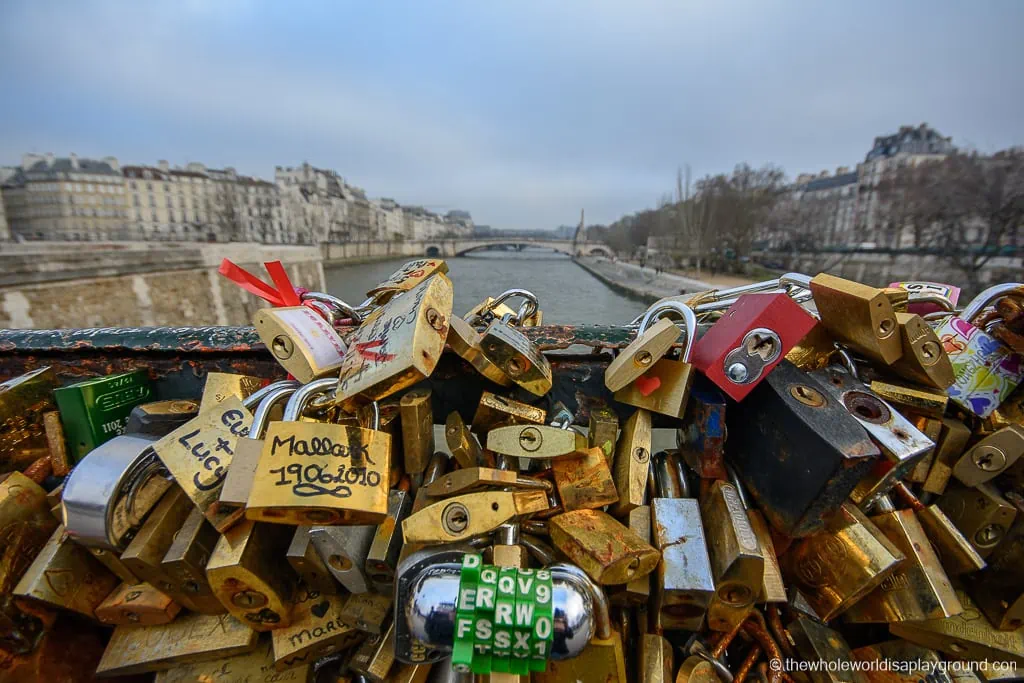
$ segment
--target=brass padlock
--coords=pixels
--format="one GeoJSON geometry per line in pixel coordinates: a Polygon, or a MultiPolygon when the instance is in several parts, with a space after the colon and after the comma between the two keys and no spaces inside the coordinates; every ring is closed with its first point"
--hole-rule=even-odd
{"type": "Polygon", "coordinates": [[[899,359],[903,353],[901,340],[893,306],[883,290],[840,278],[822,272],[808,282],[822,324],[838,339],[846,345],[868,357],[888,365],[899,359]]]}
{"type": "Polygon", "coordinates": [[[393,593],[395,576],[399,557],[403,544],[403,538],[400,524],[410,514],[412,505],[412,495],[408,489],[408,482],[404,481],[398,488],[391,490],[388,495],[388,514],[384,521],[378,525],[366,557],[365,570],[375,590],[382,593],[393,593]]]}
{"type": "Polygon", "coordinates": [[[352,655],[348,664],[349,668],[374,683],[385,683],[395,661],[394,624],[393,621],[382,635],[373,635],[366,639],[352,655]]]}
{"type": "Polygon", "coordinates": [[[982,558],[987,558],[1003,539],[1017,516],[1018,512],[1015,506],[1008,502],[992,484],[981,484],[975,487],[951,486],[937,503],[940,508],[963,534],[982,558]]]}
{"type": "Polygon", "coordinates": [[[461,541],[491,531],[517,517],[543,511],[549,508],[547,492],[527,490],[514,492],[494,491],[460,495],[433,503],[412,514],[401,523],[405,543],[447,543],[461,541]]]}
{"type": "Polygon", "coordinates": [[[335,595],[339,593],[339,585],[332,576],[323,560],[312,545],[309,526],[300,526],[296,529],[286,553],[287,560],[308,590],[315,591],[323,595],[335,595]]]}
{"type": "Polygon", "coordinates": [[[876,526],[906,557],[881,584],[846,610],[844,616],[845,620],[855,623],[873,622],[886,623],[949,617],[961,613],[963,609],[925,533],[912,510],[896,510],[884,495],[877,500],[875,512],[870,518],[876,526]]]}
{"type": "Polygon", "coordinates": [[[907,411],[929,417],[940,419],[944,416],[949,399],[945,392],[916,386],[909,386],[890,381],[872,380],[870,384],[870,390],[901,412],[907,411]]]}
{"type": "Polygon", "coordinates": [[[544,396],[552,387],[551,365],[547,359],[526,336],[510,325],[506,316],[490,323],[480,337],[480,348],[483,355],[488,361],[497,367],[515,383],[524,389],[538,396],[544,396]]]}
{"type": "Polygon", "coordinates": [[[712,630],[728,631],[744,620],[763,590],[764,570],[764,555],[736,489],[731,483],[716,479],[701,499],[701,515],[705,525],[716,531],[709,535],[708,550],[716,589],[708,609],[708,625],[712,630]]]}
{"type": "Polygon", "coordinates": [[[643,504],[651,464],[652,446],[652,423],[650,411],[640,408],[624,423],[616,448],[613,469],[613,478],[619,501],[610,508],[611,514],[617,517],[624,517],[634,508],[643,504]]]}
{"type": "Polygon", "coordinates": [[[50,367],[45,366],[0,383],[0,473],[21,470],[48,453],[48,447],[43,414],[54,410],[54,390],[58,385],[56,374],[50,367]]]}
{"type": "Polygon", "coordinates": [[[177,615],[182,608],[168,596],[146,583],[134,584],[121,583],[95,610],[95,615],[100,622],[110,625],[139,625],[146,626],[170,623],[177,615]]]}
{"type": "Polygon", "coordinates": [[[908,413],[907,416],[916,429],[917,429],[936,445],[923,456],[904,478],[906,482],[922,484],[926,481],[935,459],[938,445],[942,432],[943,422],[939,419],[908,413]]]}
{"type": "Polygon", "coordinates": [[[431,406],[431,391],[427,389],[414,389],[403,395],[399,403],[404,457],[404,469],[417,488],[422,479],[422,475],[434,450],[433,412],[431,406]]]}
{"type": "Polygon", "coordinates": [[[656,362],[665,356],[680,336],[680,331],[675,322],[664,315],[671,313],[683,318],[686,322],[688,332],[696,329],[695,320],[692,326],[686,316],[693,316],[692,310],[677,301],[662,301],[648,308],[643,317],[636,332],[636,336],[607,366],[604,377],[605,385],[612,392],[619,391],[651,369],[656,362]]]}
{"type": "Polygon", "coordinates": [[[922,485],[922,490],[927,493],[943,494],[952,476],[953,466],[965,450],[972,435],[971,429],[958,419],[944,417],[940,419],[942,425],[935,451],[935,456],[926,478],[922,485]]]}
{"type": "Polygon", "coordinates": [[[40,610],[57,609],[74,612],[95,621],[95,610],[102,602],[119,584],[118,578],[95,560],[86,549],[72,541],[60,525],[53,533],[20,578],[12,593],[15,604],[23,611],[32,614],[40,610]]]}
{"type": "Polygon", "coordinates": [[[465,425],[458,412],[452,412],[446,420],[445,431],[446,443],[457,465],[462,468],[472,468],[485,464],[488,460],[476,438],[465,425]]]}
{"type": "Polygon", "coordinates": [[[366,561],[377,530],[375,525],[356,525],[340,527],[315,526],[310,529],[312,543],[332,576],[348,591],[355,594],[368,592],[371,587],[371,581],[366,568],[366,561]]]}
{"type": "Polygon", "coordinates": [[[198,412],[203,412],[231,396],[242,401],[262,387],[264,380],[260,377],[231,373],[213,372],[207,372],[198,412]]]}
{"type": "Polygon", "coordinates": [[[258,309],[253,319],[253,325],[261,340],[286,371],[303,383],[332,375],[339,371],[348,352],[347,346],[330,322],[310,307],[299,306],[258,309]]]}
{"type": "MultiPolygon", "coordinates": [[[[218,614],[224,612],[224,607],[217,598],[207,580],[205,570],[208,561],[220,536],[206,518],[197,509],[192,509],[181,528],[174,533],[172,541],[160,564],[162,572],[171,583],[170,588],[165,591],[189,610],[207,614],[218,614]]],[[[166,590],[162,586],[158,590],[166,590]]]]}
{"type": "Polygon", "coordinates": [[[217,512],[216,504],[238,441],[247,435],[252,422],[252,415],[239,399],[230,397],[188,422],[153,444],[154,451],[178,484],[195,504],[216,527],[226,514],[217,512]]]}
{"type": "Polygon", "coordinates": [[[912,509],[939,559],[947,575],[954,576],[976,572],[984,568],[987,564],[969,541],[937,504],[924,505],[909,489],[906,485],[901,482],[894,487],[894,493],[912,509]]]}
{"type": "Polygon", "coordinates": [[[652,464],[655,494],[651,501],[652,542],[661,555],[655,578],[655,596],[653,609],[661,627],[667,630],[701,630],[715,587],[699,502],[689,496],[689,488],[678,462],[668,455],[661,452],[652,464]]]}
{"type": "MultiPolygon", "coordinates": [[[[611,603],[616,606],[645,605],[649,602],[651,591],[651,580],[655,573],[632,579],[624,585],[609,587],[608,596],[611,603]]],[[[652,537],[652,525],[651,506],[645,504],[632,509],[624,522],[631,531],[646,542],[656,547],[652,537]]],[[[536,540],[532,537],[528,537],[528,543],[522,543],[535,555],[535,550],[530,550],[530,545],[535,544],[536,540]]]]}
{"type": "Polygon", "coordinates": [[[413,260],[405,264],[386,279],[368,291],[367,296],[371,298],[367,305],[380,306],[386,303],[396,296],[409,291],[421,284],[427,279],[435,275],[448,273],[449,269],[447,263],[441,259],[430,258],[413,260]]]}
{"type": "Polygon", "coordinates": [[[487,449],[502,455],[530,459],[549,460],[565,456],[577,457],[584,454],[588,449],[586,437],[573,429],[565,429],[550,425],[503,426],[490,430],[487,435],[487,449]]]}
{"type": "Polygon", "coordinates": [[[385,626],[391,618],[394,594],[361,593],[349,595],[339,614],[342,622],[361,631],[372,634],[379,634],[383,633],[385,626]]]}
{"type": "Polygon", "coordinates": [[[436,273],[400,296],[395,297],[366,317],[349,341],[350,350],[342,362],[335,400],[349,413],[359,405],[384,398],[416,383],[432,373],[442,353],[447,336],[452,306],[452,284],[444,274],[436,273]]]}
{"type": "Polygon", "coordinates": [[[266,395],[253,412],[253,419],[247,438],[239,439],[236,444],[235,453],[220,491],[217,506],[219,517],[218,531],[222,532],[243,518],[246,504],[248,500],[264,445],[263,437],[272,415],[279,407],[283,408],[287,401],[299,387],[298,383],[290,383],[285,386],[281,386],[266,395]]]}
{"type": "Polygon", "coordinates": [[[764,561],[762,588],[756,602],[761,603],[786,603],[788,599],[773,541],[770,526],[759,510],[750,507],[745,490],[731,465],[726,467],[731,481],[746,512],[748,520],[761,548],[764,561]]]}
{"type": "Polygon", "coordinates": [[[517,471],[483,467],[470,467],[456,470],[438,477],[430,484],[421,488],[430,497],[441,497],[471,492],[491,488],[511,488],[534,489],[549,491],[553,488],[550,482],[520,475],[517,471]]]}
{"type": "Polygon", "coordinates": [[[463,316],[464,320],[474,327],[484,327],[496,319],[501,319],[507,316],[517,325],[524,326],[536,326],[540,323],[526,325],[527,321],[531,323],[537,320],[540,313],[539,308],[539,301],[535,294],[526,289],[514,288],[503,292],[496,297],[486,297],[483,301],[472,308],[463,316]],[[520,298],[524,300],[516,311],[504,303],[514,298],[520,298]]]}
{"type": "Polygon", "coordinates": [[[680,312],[683,317],[686,339],[678,361],[667,356],[655,361],[645,373],[613,394],[616,401],[676,418],[683,418],[692,383],[697,372],[689,362],[697,332],[696,318],[689,307],[677,303],[674,309],[680,312]]]}
{"type": "Polygon", "coordinates": [[[840,683],[838,682],[862,683],[863,679],[856,674],[861,673],[853,669],[855,659],[849,645],[839,632],[813,620],[805,617],[798,617],[789,624],[787,631],[793,641],[796,651],[805,662],[826,664],[817,671],[812,671],[807,675],[812,683],[840,683]]]}
{"type": "Polygon", "coordinates": [[[479,434],[486,433],[496,428],[504,426],[528,424],[546,424],[546,410],[519,401],[484,391],[481,396],[479,403],[471,423],[473,431],[479,434]]]}
{"type": "Polygon", "coordinates": [[[227,530],[217,543],[206,568],[207,579],[217,597],[232,616],[256,631],[264,631],[287,627],[291,622],[291,600],[297,581],[295,573],[286,562],[281,561],[290,542],[291,530],[283,525],[267,524],[246,520],[227,530]]]}
{"type": "Polygon", "coordinates": [[[623,584],[651,573],[659,563],[660,553],[647,542],[609,515],[598,510],[577,510],[552,516],[548,521],[552,544],[582,569],[597,583],[605,585],[623,584]]]}
{"type": "Polygon", "coordinates": [[[890,365],[892,371],[904,378],[922,385],[941,390],[946,389],[955,382],[953,367],[951,362],[934,330],[919,315],[897,311],[895,315],[902,351],[901,357],[890,365]]]}
{"type": "Polygon", "coordinates": [[[614,411],[605,406],[591,408],[588,427],[588,445],[592,448],[597,447],[601,448],[610,467],[612,466],[619,425],[618,418],[614,411]]]}
{"type": "Polygon", "coordinates": [[[290,398],[281,421],[268,426],[263,450],[246,507],[246,519],[286,524],[369,524],[381,522],[386,516],[391,457],[391,436],[384,432],[352,426],[296,421],[312,398],[336,388],[337,380],[325,379],[306,384],[290,398]]]}
{"type": "Polygon", "coordinates": [[[1015,521],[1009,528],[1003,541],[988,558],[989,566],[965,580],[967,589],[976,603],[994,627],[1001,631],[1013,631],[1024,625],[1024,588],[1019,584],[1020,570],[1024,562],[1024,497],[1012,492],[1006,492],[1006,498],[1018,511],[1015,521]]]}
{"type": "Polygon", "coordinates": [[[1010,425],[995,432],[974,445],[953,465],[952,475],[967,486],[976,486],[991,480],[1012,466],[1024,453],[1024,425],[1010,425]]]}
{"type": "Polygon", "coordinates": [[[454,352],[466,361],[483,376],[489,380],[501,386],[510,386],[514,384],[511,378],[483,354],[481,347],[481,335],[466,321],[453,315],[450,321],[447,342],[454,352]]]}
{"type": "Polygon", "coordinates": [[[271,634],[273,649],[274,670],[285,671],[302,664],[311,664],[318,659],[346,649],[360,642],[365,634],[345,624],[339,616],[346,598],[335,595],[323,595],[306,587],[301,587],[297,592],[291,607],[292,621],[290,626],[274,630],[271,634]]]}
{"type": "MultiPolygon", "coordinates": [[[[119,626],[115,628],[96,671],[98,676],[121,676],[158,671],[195,662],[209,662],[222,671],[225,659],[253,651],[257,645],[257,632],[227,614],[215,615],[190,614],[184,613],[168,624],[149,626],[119,626]]],[[[273,664],[268,652],[268,664],[273,664]]]]}
{"type": "Polygon", "coordinates": [[[799,590],[822,620],[829,622],[878,586],[895,570],[904,558],[903,554],[854,504],[846,503],[826,523],[825,529],[813,535],[797,540],[781,558],[784,575],[788,583],[799,590]]]}
{"type": "MultiPolygon", "coordinates": [[[[275,672],[274,653],[270,636],[262,636],[252,652],[205,661],[174,665],[172,668],[157,672],[154,683],[207,683],[221,679],[235,681],[310,681],[315,680],[324,673],[319,665],[319,661],[306,661],[291,667],[286,672],[275,672]]],[[[331,683],[341,683],[341,679],[335,681],[331,683]]]]}
{"type": "Polygon", "coordinates": [[[619,498],[609,465],[601,448],[590,448],[582,457],[557,459],[552,461],[551,466],[555,485],[564,510],[568,511],[580,509],[597,509],[617,502],[619,498]]]}

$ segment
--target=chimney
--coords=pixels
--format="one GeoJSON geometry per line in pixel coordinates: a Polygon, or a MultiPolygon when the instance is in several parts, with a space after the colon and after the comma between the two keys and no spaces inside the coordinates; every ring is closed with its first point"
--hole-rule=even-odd
{"type": "Polygon", "coordinates": [[[46,162],[48,167],[52,167],[54,163],[54,155],[52,152],[48,152],[45,156],[46,156],[46,162]]]}
{"type": "Polygon", "coordinates": [[[69,157],[71,168],[76,169],[80,169],[78,157],[75,153],[70,153],[69,157]]]}
{"type": "Polygon", "coordinates": [[[119,162],[117,158],[112,156],[107,156],[101,160],[108,165],[113,170],[120,173],[120,167],[119,162]]]}
{"type": "Polygon", "coordinates": [[[158,168],[163,172],[169,172],[170,168],[168,160],[158,160],[158,168]]]}

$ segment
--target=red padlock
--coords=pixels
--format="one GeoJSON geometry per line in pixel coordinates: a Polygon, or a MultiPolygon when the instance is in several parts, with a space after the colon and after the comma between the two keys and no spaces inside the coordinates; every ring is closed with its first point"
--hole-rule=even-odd
{"type": "Polygon", "coordinates": [[[693,347],[691,363],[734,400],[742,400],[785,356],[816,325],[816,319],[785,293],[757,293],[741,295],[736,301],[693,347]]]}

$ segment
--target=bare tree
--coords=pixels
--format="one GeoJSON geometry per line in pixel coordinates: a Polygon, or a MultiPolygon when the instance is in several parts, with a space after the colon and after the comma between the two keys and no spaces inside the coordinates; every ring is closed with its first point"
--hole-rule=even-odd
{"type": "Polygon", "coordinates": [[[688,164],[685,168],[685,178],[682,169],[677,169],[676,194],[678,206],[677,217],[678,229],[675,235],[675,249],[682,252],[695,259],[698,277],[700,275],[713,230],[714,220],[714,197],[710,194],[702,195],[695,192],[692,185],[691,168],[688,164]]]}
{"type": "Polygon", "coordinates": [[[212,206],[211,216],[216,230],[225,236],[228,241],[243,241],[246,236],[247,220],[243,206],[238,194],[238,190],[234,182],[228,181],[221,181],[216,184],[212,206]]]}

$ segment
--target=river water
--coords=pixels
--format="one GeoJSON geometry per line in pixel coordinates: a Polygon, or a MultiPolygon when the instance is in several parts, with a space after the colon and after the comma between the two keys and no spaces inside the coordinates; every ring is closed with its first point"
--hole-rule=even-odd
{"type": "MultiPolygon", "coordinates": [[[[614,291],[564,255],[538,249],[519,252],[482,252],[447,260],[450,278],[454,287],[454,312],[461,315],[488,296],[494,296],[509,288],[522,288],[534,292],[539,298],[544,324],[626,324],[647,307],[643,302],[626,297],[614,291]]],[[[324,267],[328,292],[354,305],[364,300],[366,291],[386,278],[410,258],[362,264],[324,267]]]]}

